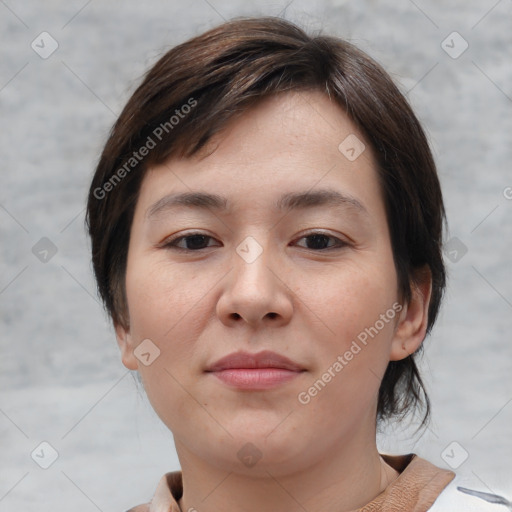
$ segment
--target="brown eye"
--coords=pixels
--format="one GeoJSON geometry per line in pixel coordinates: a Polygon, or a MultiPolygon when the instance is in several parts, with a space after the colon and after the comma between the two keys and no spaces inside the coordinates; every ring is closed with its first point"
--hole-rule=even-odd
{"type": "Polygon", "coordinates": [[[166,242],[163,246],[166,248],[174,248],[187,251],[198,251],[212,246],[207,244],[210,240],[214,240],[214,238],[208,235],[201,233],[192,233],[194,234],[185,235],[177,237],[166,242]]]}
{"type": "Polygon", "coordinates": [[[306,249],[317,250],[326,250],[340,248],[348,244],[338,238],[328,235],[324,233],[312,233],[307,235],[300,238],[299,240],[307,240],[306,245],[306,249]],[[330,241],[333,242],[330,245],[330,241]]]}

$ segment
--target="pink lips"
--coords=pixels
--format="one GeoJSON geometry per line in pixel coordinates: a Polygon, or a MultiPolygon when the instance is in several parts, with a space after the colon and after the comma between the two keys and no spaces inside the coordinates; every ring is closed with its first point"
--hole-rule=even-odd
{"type": "Polygon", "coordinates": [[[206,371],[212,374],[228,385],[241,389],[248,389],[259,390],[268,389],[292,380],[303,372],[303,368],[289,359],[276,353],[269,351],[263,351],[256,354],[252,354],[245,352],[239,352],[231,354],[219,360],[208,368],[206,371]]]}

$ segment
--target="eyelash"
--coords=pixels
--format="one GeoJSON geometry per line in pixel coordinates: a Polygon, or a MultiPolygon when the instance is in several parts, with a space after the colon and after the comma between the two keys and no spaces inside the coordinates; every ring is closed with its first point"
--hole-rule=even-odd
{"type": "MultiPolygon", "coordinates": [[[[186,252],[199,252],[210,247],[198,249],[190,249],[181,247],[177,247],[177,243],[183,240],[194,237],[200,236],[207,239],[214,239],[213,237],[201,232],[193,232],[186,235],[182,235],[168,240],[161,244],[161,247],[168,249],[176,250],[186,252]]],[[[303,248],[316,252],[324,252],[343,248],[350,245],[350,244],[334,236],[319,231],[316,231],[305,234],[296,240],[303,240],[301,239],[317,236],[328,238],[336,241],[336,245],[334,246],[321,249],[312,249],[305,247],[303,248]]]]}

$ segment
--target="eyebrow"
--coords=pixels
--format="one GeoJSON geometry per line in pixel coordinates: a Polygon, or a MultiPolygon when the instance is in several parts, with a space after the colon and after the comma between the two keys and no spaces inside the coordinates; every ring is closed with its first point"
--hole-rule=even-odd
{"type": "MultiPolygon", "coordinates": [[[[349,195],[344,194],[332,189],[320,189],[315,191],[293,192],[284,194],[274,203],[274,208],[281,211],[288,211],[298,209],[304,209],[323,206],[328,207],[337,207],[342,206],[363,214],[368,215],[368,211],[359,200],[349,195]]],[[[149,207],[146,213],[146,218],[149,220],[176,207],[183,206],[193,208],[226,212],[229,210],[229,202],[227,198],[216,194],[201,192],[187,192],[183,193],[166,195],[149,207]]]]}

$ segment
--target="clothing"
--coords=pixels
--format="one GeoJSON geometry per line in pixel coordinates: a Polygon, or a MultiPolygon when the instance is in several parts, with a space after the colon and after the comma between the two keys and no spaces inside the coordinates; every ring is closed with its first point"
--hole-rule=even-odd
{"type": "MultiPolygon", "coordinates": [[[[446,488],[435,502],[431,509],[428,509],[428,512],[505,512],[512,509],[496,502],[491,503],[481,498],[466,494],[458,489],[459,487],[466,488],[471,485],[458,475],[446,488]]],[[[488,489],[484,488],[482,493],[489,493],[488,489]]],[[[497,498],[500,496],[493,495],[497,498]]]]}
{"type": "MultiPolygon", "coordinates": [[[[383,455],[384,460],[400,474],[386,489],[369,503],[355,512],[479,512],[498,512],[505,510],[503,506],[489,503],[477,497],[464,494],[457,490],[455,485],[458,481],[453,472],[448,470],[439,468],[414,454],[399,456],[383,455]]],[[[127,512],[180,512],[178,501],[181,497],[183,492],[181,470],[165,474],[161,479],[151,502],[131,509],[127,512]]]]}

